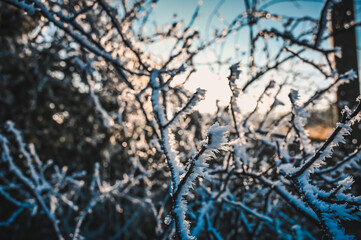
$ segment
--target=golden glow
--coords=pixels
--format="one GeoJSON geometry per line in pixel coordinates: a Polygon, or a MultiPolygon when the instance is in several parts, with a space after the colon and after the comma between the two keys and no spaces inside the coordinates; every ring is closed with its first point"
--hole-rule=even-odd
{"type": "Polygon", "coordinates": [[[219,100],[219,105],[227,105],[229,102],[230,92],[227,79],[225,74],[220,74],[220,76],[212,72],[207,66],[202,66],[197,69],[197,72],[193,73],[188,81],[185,86],[188,89],[193,92],[195,92],[197,88],[201,88],[207,90],[206,94],[205,99],[198,104],[198,108],[200,112],[206,112],[210,113],[216,111],[216,101],[219,100]]]}
{"type": "MultiPolygon", "coordinates": [[[[189,80],[186,84],[185,87],[194,93],[198,87],[207,90],[206,94],[205,99],[198,104],[198,108],[200,112],[211,113],[216,111],[216,101],[219,100],[219,105],[224,106],[228,105],[230,100],[230,91],[227,76],[230,74],[228,69],[221,70],[219,75],[215,74],[206,66],[203,66],[198,68],[197,72],[192,75],[189,80]]],[[[243,114],[250,112],[255,108],[258,99],[265,87],[253,88],[251,94],[240,94],[238,101],[238,105],[240,109],[243,114]]],[[[263,113],[267,111],[269,107],[273,102],[273,97],[269,96],[265,96],[259,105],[258,112],[263,113]]],[[[287,94],[283,98],[287,98],[287,94]]],[[[242,79],[238,81],[242,82],[242,79]]]]}

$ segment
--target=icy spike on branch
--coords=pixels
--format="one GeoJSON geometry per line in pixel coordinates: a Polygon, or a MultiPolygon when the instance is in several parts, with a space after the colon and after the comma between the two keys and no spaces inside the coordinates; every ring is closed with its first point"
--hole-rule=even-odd
{"type": "Polygon", "coordinates": [[[193,185],[195,181],[198,177],[204,177],[205,173],[205,168],[209,167],[206,161],[214,157],[214,153],[220,150],[225,150],[227,145],[228,126],[220,126],[217,121],[216,123],[212,125],[208,131],[207,136],[207,141],[203,141],[201,150],[190,160],[188,164],[189,166],[188,170],[182,179],[173,197],[174,201],[174,210],[177,233],[181,239],[193,239],[194,237],[190,236],[189,223],[185,218],[185,214],[187,210],[187,203],[183,196],[187,196],[193,185]]]}
{"type": "Polygon", "coordinates": [[[175,148],[175,142],[173,133],[171,132],[169,128],[163,127],[167,124],[167,120],[165,110],[160,102],[161,97],[160,96],[161,91],[159,82],[158,77],[160,71],[156,69],[153,69],[150,78],[150,85],[152,88],[151,102],[152,102],[154,116],[157,123],[159,127],[161,134],[161,144],[162,150],[166,156],[168,166],[171,172],[172,192],[173,193],[176,191],[179,184],[179,176],[181,171],[181,167],[178,155],[178,153],[175,148]]]}
{"type": "Polygon", "coordinates": [[[291,122],[292,126],[296,133],[297,137],[299,140],[301,145],[300,147],[303,152],[305,157],[309,152],[313,151],[312,150],[312,147],[310,139],[308,137],[308,132],[304,128],[307,122],[307,119],[309,115],[309,112],[305,110],[305,109],[302,105],[299,100],[299,95],[297,90],[292,89],[289,95],[290,100],[292,105],[292,117],[291,122]]]}
{"type": "Polygon", "coordinates": [[[167,127],[170,126],[174,123],[180,118],[185,115],[191,113],[196,105],[197,105],[199,101],[204,100],[205,94],[206,94],[206,90],[199,88],[197,90],[188,101],[184,107],[174,114],[174,117],[163,127],[167,127]]]}
{"type": "Polygon", "coordinates": [[[241,67],[239,62],[234,64],[229,68],[230,70],[230,74],[228,77],[229,82],[229,86],[234,96],[235,97],[237,98],[240,94],[240,88],[238,88],[236,84],[236,80],[238,80],[241,73],[240,67],[241,67]]]}
{"type": "Polygon", "coordinates": [[[347,82],[353,80],[355,80],[357,78],[357,74],[355,70],[352,69],[348,71],[344,74],[341,74],[340,77],[341,78],[345,80],[347,82]]]}
{"type": "Polygon", "coordinates": [[[230,74],[229,79],[233,84],[238,78],[239,80],[239,75],[241,74],[240,65],[239,61],[238,63],[233,64],[230,68],[231,73],[230,74]]]}
{"type": "Polygon", "coordinates": [[[216,122],[216,123],[212,125],[208,131],[208,150],[216,151],[221,150],[226,150],[226,146],[227,138],[226,140],[227,134],[228,129],[229,131],[229,127],[227,126],[220,126],[218,122],[216,122]]]}
{"type": "Polygon", "coordinates": [[[295,178],[299,177],[305,173],[305,172],[309,173],[313,173],[315,168],[319,167],[323,163],[326,158],[331,156],[333,152],[333,148],[340,143],[344,142],[344,136],[351,133],[351,127],[355,122],[360,120],[361,114],[360,116],[361,106],[360,97],[357,98],[358,103],[357,107],[352,111],[346,107],[342,112],[342,119],[337,125],[333,132],[313,156],[306,160],[304,164],[287,175],[288,178],[295,178]]]}

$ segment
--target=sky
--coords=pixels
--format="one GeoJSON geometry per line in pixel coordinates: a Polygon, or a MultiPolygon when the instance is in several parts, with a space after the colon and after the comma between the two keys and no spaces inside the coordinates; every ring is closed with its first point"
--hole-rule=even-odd
{"type": "MultiPolygon", "coordinates": [[[[191,79],[186,86],[189,90],[194,91],[199,87],[207,90],[206,99],[200,103],[199,108],[200,112],[211,112],[215,111],[215,103],[218,99],[221,105],[228,105],[230,93],[227,78],[229,72],[227,67],[216,70],[216,73],[211,71],[205,66],[199,66],[196,73],[192,75],[191,79]]],[[[244,0],[204,0],[201,4],[199,14],[194,24],[204,38],[212,36],[213,28],[218,27],[222,27],[226,24],[230,23],[236,16],[245,10],[244,0]],[[211,14],[211,13],[217,10],[220,14],[221,18],[211,14]]],[[[179,20],[183,19],[186,25],[189,22],[199,2],[196,0],[159,0],[151,16],[152,21],[158,22],[159,24],[172,23],[175,19],[179,20]]],[[[296,4],[289,1],[278,0],[277,3],[268,5],[267,10],[272,13],[290,16],[299,17],[304,16],[319,17],[324,1],[322,0],[309,0],[297,1],[296,4]]],[[[235,62],[241,60],[240,54],[243,52],[247,53],[249,48],[248,33],[248,28],[231,36],[224,45],[223,58],[231,58],[235,62]],[[236,46],[239,51],[234,51],[236,46]]],[[[253,110],[255,102],[262,88],[256,89],[241,102],[242,108],[245,112],[253,110]]],[[[195,59],[200,63],[216,57],[210,52],[206,52],[195,59]]],[[[361,20],[361,0],[356,0],[356,17],[359,23],[361,20]]],[[[361,30],[359,26],[357,35],[359,43],[361,40],[361,30]]],[[[273,2],[271,1],[259,1],[260,3],[265,2],[273,2]]],[[[165,51],[160,47],[159,52],[165,51]]],[[[360,45],[359,48],[359,57],[361,50],[360,45]]]]}

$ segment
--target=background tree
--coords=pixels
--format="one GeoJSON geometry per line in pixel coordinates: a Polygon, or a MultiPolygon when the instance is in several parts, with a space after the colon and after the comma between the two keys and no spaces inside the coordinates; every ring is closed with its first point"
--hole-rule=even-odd
{"type": "MultiPolygon", "coordinates": [[[[335,59],[336,67],[339,72],[343,72],[347,69],[358,69],[357,53],[356,38],[356,28],[354,25],[355,20],[354,1],[342,1],[335,5],[332,10],[332,26],[333,42],[334,46],[341,46],[343,55],[342,59],[337,58],[335,59]]],[[[339,111],[343,106],[346,102],[350,102],[360,94],[360,85],[359,81],[354,81],[339,87],[337,92],[338,106],[339,111]]],[[[351,149],[346,150],[348,151],[353,149],[357,143],[361,141],[360,136],[360,128],[357,124],[353,130],[353,132],[350,139],[353,139],[347,144],[351,149]]]]}

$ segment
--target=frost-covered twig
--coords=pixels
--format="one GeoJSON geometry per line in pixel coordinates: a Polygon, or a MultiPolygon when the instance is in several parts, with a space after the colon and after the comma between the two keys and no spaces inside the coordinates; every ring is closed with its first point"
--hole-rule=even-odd
{"type": "MultiPolygon", "coordinates": [[[[22,170],[15,164],[13,159],[10,154],[9,143],[6,137],[0,134],[0,138],[2,150],[2,162],[6,163],[10,172],[14,174],[18,181],[20,181],[33,197],[37,204],[44,212],[46,217],[50,223],[53,231],[57,239],[64,239],[59,228],[58,220],[47,205],[42,196],[38,185],[32,181],[36,179],[30,178],[23,174],[22,170]]],[[[17,134],[17,139],[20,143],[22,147],[19,148],[25,153],[24,144],[18,134],[21,134],[17,131],[14,132],[17,134]]],[[[12,122],[8,122],[8,127],[9,131],[14,130],[14,125],[12,122]]],[[[31,177],[38,176],[34,169],[32,167],[33,171],[31,177]]],[[[12,217],[14,218],[19,214],[13,214],[12,217]]],[[[32,163],[27,162],[32,166],[32,163]]],[[[28,158],[31,155],[27,155],[28,158]]]]}
{"type": "Polygon", "coordinates": [[[357,107],[352,112],[345,110],[342,115],[342,118],[340,122],[333,132],[324,143],[318,150],[311,158],[306,160],[304,164],[300,166],[300,168],[288,174],[287,178],[295,178],[300,176],[307,170],[317,161],[323,161],[325,158],[330,156],[332,152],[332,147],[340,143],[344,142],[343,135],[348,134],[351,130],[350,125],[355,121],[359,121],[360,117],[359,114],[361,110],[361,104],[360,99],[357,107]]]}
{"type": "Polygon", "coordinates": [[[334,166],[330,166],[326,168],[314,170],[316,175],[330,173],[336,171],[341,172],[346,168],[351,167],[355,168],[359,168],[357,162],[360,161],[361,157],[361,150],[359,146],[353,153],[351,153],[347,156],[341,161],[336,163],[334,166]]]}
{"type": "Polygon", "coordinates": [[[179,224],[178,228],[180,232],[181,239],[187,239],[191,238],[189,230],[189,225],[185,219],[186,207],[186,201],[184,198],[188,193],[194,184],[194,181],[199,177],[204,177],[204,170],[208,165],[206,161],[213,157],[215,152],[224,149],[226,141],[226,132],[228,131],[228,127],[223,127],[216,123],[212,125],[208,131],[207,138],[208,136],[207,143],[204,142],[200,151],[189,161],[188,165],[188,169],[178,186],[177,191],[173,194],[174,204],[174,209],[176,221],[176,224],[179,224]]]}

